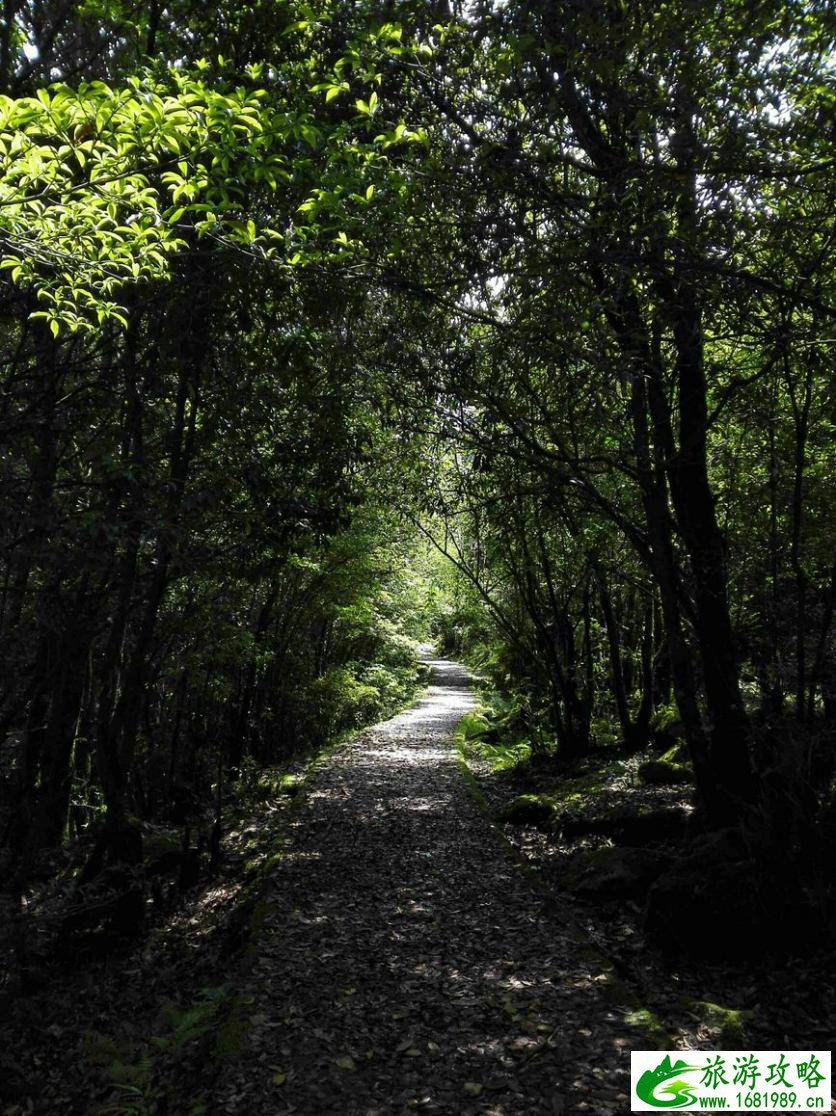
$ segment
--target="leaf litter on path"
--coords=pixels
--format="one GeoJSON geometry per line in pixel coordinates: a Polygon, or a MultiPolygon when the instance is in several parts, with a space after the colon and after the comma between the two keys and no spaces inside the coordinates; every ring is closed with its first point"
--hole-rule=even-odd
{"type": "Polygon", "coordinates": [[[254,955],[237,976],[237,995],[253,999],[251,1026],[238,1060],[224,1063],[214,1089],[219,1112],[292,1112],[314,1116],[378,1116],[411,1111],[502,1116],[622,1110],[626,1105],[629,1044],[636,1036],[624,1023],[605,975],[589,971],[573,924],[562,922],[496,840],[489,820],[470,797],[459,770],[451,735],[460,717],[475,704],[464,668],[434,659],[431,689],[410,710],[358,736],[321,767],[310,783],[308,805],[296,818],[285,855],[265,885],[273,906],[254,944],[254,955]],[[272,1078],[255,1070],[268,1050],[282,1070],[272,1078]]]}

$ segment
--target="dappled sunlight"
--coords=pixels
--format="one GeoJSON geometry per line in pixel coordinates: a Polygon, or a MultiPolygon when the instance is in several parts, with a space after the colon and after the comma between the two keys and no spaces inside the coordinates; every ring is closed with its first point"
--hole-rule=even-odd
{"type": "Polygon", "coordinates": [[[292,850],[283,854],[289,862],[309,862],[321,860],[322,856],[321,852],[306,850],[308,851],[292,850]]]}
{"type": "MultiPolygon", "coordinates": [[[[292,844],[269,884],[278,906],[258,944],[251,1016],[260,1021],[249,1037],[254,1058],[268,1055],[287,1075],[276,1112],[389,1114],[403,1109],[452,1114],[468,1111],[506,1116],[553,1111],[559,1099],[588,1092],[595,1083],[591,1067],[603,1049],[614,1054],[609,1069],[614,1112],[624,1085],[623,1033],[603,968],[579,957],[576,932],[544,918],[542,900],[517,864],[502,855],[483,815],[466,794],[451,737],[458,720],[476,704],[464,668],[446,660],[432,660],[433,682],[411,709],[359,735],[319,770],[292,844]]],[[[224,1111],[247,1112],[247,1073],[230,1081],[224,1111]]]]}

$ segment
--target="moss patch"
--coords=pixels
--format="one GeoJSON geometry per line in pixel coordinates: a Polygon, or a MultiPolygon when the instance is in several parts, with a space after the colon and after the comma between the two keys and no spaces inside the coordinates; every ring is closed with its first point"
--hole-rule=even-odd
{"type": "Polygon", "coordinates": [[[747,1046],[748,1041],[746,1026],[754,1013],[750,1011],[728,1008],[713,1002],[685,998],[683,1005],[706,1024],[718,1033],[718,1045],[726,1049],[741,1049],[747,1046]]]}
{"type": "Polygon", "coordinates": [[[659,762],[682,766],[690,766],[690,757],[687,745],[683,742],[677,742],[660,757],[659,762]]]}
{"type": "Polygon", "coordinates": [[[555,793],[555,797],[562,803],[575,802],[581,801],[586,796],[599,793],[604,789],[604,784],[600,770],[598,770],[568,778],[562,779],[555,793]]]}
{"type": "Polygon", "coordinates": [[[650,1041],[655,1049],[666,1049],[670,1047],[670,1038],[665,1028],[656,1016],[648,1008],[637,1008],[625,1012],[624,1021],[627,1026],[643,1033],[650,1041]]]}
{"type": "Polygon", "coordinates": [[[279,779],[278,788],[280,793],[284,796],[294,798],[300,794],[304,787],[304,780],[301,776],[290,774],[285,774],[279,779]]]}
{"type": "Polygon", "coordinates": [[[655,786],[678,785],[691,782],[693,777],[689,768],[681,764],[673,763],[661,760],[650,760],[640,765],[638,769],[638,777],[640,782],[648,786],[655,786]]]}
{"type": "Polygon", "coordinates": [[[507,824],[522,826],[526,825],[544,829],[549,828],[555,815],[555,803],[551,797],[540,794],[523,794],[512,799],[497,811],[496,816],[497,821],[507,824]]]}

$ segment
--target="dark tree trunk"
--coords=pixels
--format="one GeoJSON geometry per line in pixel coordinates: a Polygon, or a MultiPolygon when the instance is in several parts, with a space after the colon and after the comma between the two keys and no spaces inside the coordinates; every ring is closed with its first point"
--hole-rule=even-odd
{"type": "MultiPolygon", "coordinates": [[[[670,489],[678,527],[689,556],[694,583],[694,624],[700,649],[709,725],[709,756],[716,787],[726,802],[723,812],[734,818],[755,793],[749,754],[750,727],[740,691],[738,665],[729,607],[725,541],[717,520],[707,461],[708,406],[700,293],[692,282],[695,261],[690,258],[687,247],[672,247],[674,274],[658,273],[659,284],[671,322],[676,354],[675,367],[679,392],[679,445],[669,458],[670,489]]],[[[677,160],[682,179],[678,205],[678,218],[681,246],[697,245],[695,142],[686,93],[678,94],[677,160]]]]}
{"type": "Polygon", "coordinates": [[[623,670],[620,633],[614,612],[611,596],[603,574],[600,570],[596,570],[609,653],[611,682],[615,704],[623,741],[628,748],[631,743],[632,727],[623,670]]]}

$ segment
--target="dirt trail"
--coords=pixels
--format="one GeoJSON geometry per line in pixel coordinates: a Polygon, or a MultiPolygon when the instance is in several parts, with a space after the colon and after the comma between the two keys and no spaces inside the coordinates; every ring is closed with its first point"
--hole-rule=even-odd
{"type": "Polygon", "coordinates": [[[236,988],[249,1023],[240,1060],[225,1069],[215,1097],[218,1112],[359,1116],[412,1112],[520,1116],[591,1111],[600,1116],[625,1112],[629,1044],[642,1045],[625,1024],[605,970],[586,953],[576,931],[545,905],[545,898],[500,844],[484,812],[472,801],[451,741],[456,722],[474,703],[465,669],[446,660],[432,660],[433,678],[429,692],[408,711],[364,733],[330,758],[314,777],[308,803],[294,823],[287,854],[269,878],[266,896],[270,904],[252,963],[236,988]]]}

